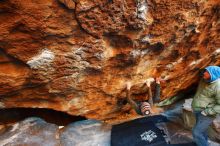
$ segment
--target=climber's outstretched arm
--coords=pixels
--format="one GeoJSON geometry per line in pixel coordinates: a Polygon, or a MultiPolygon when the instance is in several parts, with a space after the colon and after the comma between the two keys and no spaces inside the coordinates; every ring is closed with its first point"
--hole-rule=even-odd
{"type": "Polygon", "coordinates": [[[157,103],[160,101],[160,95],[161,89],[160,82],[163,80],[160,78],[156,78],[155,82],[156,80],[156,86],[154,98],[154,102],[157,103]]]}
{"type": "Polygon", "coordinates": [[[152,93],[151,86],[148,86],[148,97],[149,97],[148,101],[151,106],[153,106],[154,103],[153,102],[152,93]]]}
{"type": "Polygon", "coordinates": [[[160,84],[156,83],[156,86],[154,98],[154,103],[158,103],[160,100],[160,94],[161,88],[160,84]]]}
{"type": "Polygon", "coordinates": [[[128,102],[137,113],[139,113],[139,106],[138,105],[131,97],[130,89],[131,85],[130,83],[127,83],[126,94],[127,100],[128,102]]]}

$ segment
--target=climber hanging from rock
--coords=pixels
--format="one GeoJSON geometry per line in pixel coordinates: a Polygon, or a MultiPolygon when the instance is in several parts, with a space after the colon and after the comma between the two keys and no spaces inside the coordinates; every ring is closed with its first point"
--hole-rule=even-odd
{"type": "Polygon", "coordinates": [[[128,103],[129,103],[136,112],[137,114],[144,115],[149,115],[155,112],[152,110],[153,104],[155,102],[161,101],[160,100],[160,84],[161,78],[156,78],[156,86],[155,93],[154,97],[152,96],[151,83],[155,81],[154,80],[153,78],[150,78],[145,81],[147,82],[145,82],[148,88],[148,98],[149,96],[148,100],[140,102],[138,102],[134,101],[131,97],[130,89],[132,85],[131,82],[127,82],[126,91],[126,95],[128,103]]]}
{"type": "Polygon", "coordinates": [[[115,125],[113,125],[111,133],[111,146],[141,146],[145,145],[154,146],[196,146],[194,142],[189,142],[177,144],[170,144],[171,139],[170,139],[169,135],[169,131],[168,131],[166,126],[164,126],[166,122],[170,122],[173,117],[174,114],[175,117],[176,110],[167,111],[162,113],[156,113],[154,107],[154,103],[159,101],[160,99],[160,82],[164,80],[159,78],[153,79],[154,78],[150,78],[145,81],[144,85],[147,85],[148,89],[148,100],[147,100],[140,102],[134,101],[131,97],[132,93],[131,95],[130,89],[131,91],[132,83],[127,81],[126,86],[126,94],[128,103],[129,103],[136,112],[137,113],[144,116],[131,121],[129,121],[115,125]],[[156,85],[155,94],[156,95],[152,96],[151,83],[153,82],[156,81],[156,85]]]}

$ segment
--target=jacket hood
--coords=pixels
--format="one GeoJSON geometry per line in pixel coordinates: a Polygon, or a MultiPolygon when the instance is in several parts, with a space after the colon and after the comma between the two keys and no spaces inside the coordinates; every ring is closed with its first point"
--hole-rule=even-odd
{"type": "Polygon", "coordinates": [[[218,79],[219,77],[220,79],[220,67],[216,66],[209,66],[205,68],[209,73],[211,77],[211,79],[207,82],[212,82],[218,79]]]}

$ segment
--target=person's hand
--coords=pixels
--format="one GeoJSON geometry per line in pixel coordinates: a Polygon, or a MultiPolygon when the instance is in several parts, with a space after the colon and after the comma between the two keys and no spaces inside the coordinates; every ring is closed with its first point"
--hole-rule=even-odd
{"type": "Polygon", "coordinates": [[[127,91],[128,89],[129,91],[132,85],[131,82],[128,81],[126,84],[127,91]]]}
{"type": "Polygon", "coordinates": [[[147,81],[149,82],[146,82],[147,87],[150,87],[151,86],[151,82],[147,81]]]}
{"type": "Polygon", "coordinates": [[[164,83],[166,82],[166,79],[164,78],[159,77],[155,78],[155,80],[157,84],[164,83]]]}
{"type": "Polygon", "coordinates": [[[159,77],[158,76],[155,80],[157,84],[161,84],[160,83],[162,79],[159,77]]]}
{"type": "Polygon", "coordinates": [[[148,87],[150,87],[152,82],[154,81],[154,78],[148,78],[145,82],[148,87]]]}
{"type": "Polygon", "coordinates": [[[201,114],[205,116],[207,116],[206,112],[204,111],[202,111],[201,114]]]}

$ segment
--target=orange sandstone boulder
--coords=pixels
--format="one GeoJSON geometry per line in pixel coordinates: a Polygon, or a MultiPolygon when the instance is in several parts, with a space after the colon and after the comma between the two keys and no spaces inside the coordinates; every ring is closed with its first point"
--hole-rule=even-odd
{"type": "Polygon", "coordinates": [[[56,0],[27,0],[23,1],[15,0],[2,0],[0,6],[0,108],[6,108],[19,107],[48,108],[66,112],[73,115],[81,115],[89,118],[105,120],[113,120],[128,119],[136,116],[129,105],[121,103],[125,98],[125,83],[130,80],[134,86],[131,89],[133,98],[139,100],[143,100],[147,93],[147,89],[144,85],[146,78],[162,76],[166,81],[162,85],[162,98],[168,98],[195,85],[198,80],[198,70],[208,65],[219,65],[220,42],[219,31],[220,26],[219,19],[219,0],[199,1],[201,0],[173,0],[141,0],[137,1],[133,0],[56,0]]]}

